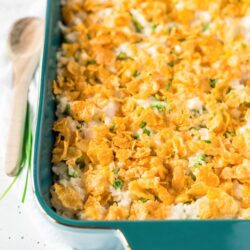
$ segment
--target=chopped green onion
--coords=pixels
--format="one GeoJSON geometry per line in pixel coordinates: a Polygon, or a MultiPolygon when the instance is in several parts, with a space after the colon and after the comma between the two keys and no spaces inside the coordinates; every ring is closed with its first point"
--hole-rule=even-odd
{"type": "Polygon", "coordinates": [[[168,34],[170,34],[171,33],[173,29],[177,29],[177,25],[175,23],[171,25],[168,29],[168,34]]]}
{"type": "Polygon", "coordinates": [[[158,109],[157,110],[161,112],[165,110],[165,106],[161,105],[155,105],[151,107],[158,109]]]}
{"type": "Polygon", "coordinates": [[[142,203],[145,203],[149,200],[147,199],[143,197],[142,197],[139,199],[142,203]]]}
{"type": "Polygon", "coordinates": [[[204,32],[208,30],[210,25],[209,23],[206,23],[202,25],[202,31],[204,32]]]}
{"type": "Polygon", "coordinates": [[[144,28],[140,22],[133,16],[132,17],[132,21],[135,28],[136,32],[141,33],[142,32],[144,28]]]}
{"type": "Polygon", "coordinates": [[[187,40],[184,38],[179,38],[178,41],[181,42],[183,42],[187,40]]]}
{"type": "Polygon", "coordinates": [[[167,89],[165,90],[169,90],[171,86],[171,83],[169,83],[171,82],[167,83],[165,87],[167,89]]]}
{"type": "Polygon", "coordinates": [[[206,160],[206,156],[204,154],[200,154],[202,155],[199,155],[198,159],[200,159],[198,160],[204,162],[206,160]]]}
{"type": "Polygon", "coordinates": [[[158,196],[155,196],[155,200],[159,202],[163,202],[161,200],[158,196]]]}
{"type": "Polygon", "coordinates": [[[88,59],[86,64],[89,65],[94,65],[98,63],[93,59],[89,59],[89,61],[88,59]]]}
{"type": "Polygon", "coordinates": [[[126,60],[130,58],[125,52],[121,52],[119,53],[121,54],[117,55],[116,59],[117,57],[117,60],[126,60]]]}
{"type": "Polygon", "coordinates": [[[80,158],[77,158],[75,162],[77,166],[78,165],[80,168],[81,169],[83,169],[85,167],[85,163],[83,159],[83,157],[78,157],[80,158]]]}
{"type": "Polygon", "coordinates": [[[198,131],[200,129],[197,127],[193,127],[189,129],[191,132],[192,137],[194,134],[195,136],[195,131],[198,131]]]}
{"type": "Polygon", "coordinates": [[[118,173],[120,169],[119,168],[115,168],[115,170],[114,168],[112,172],[115,174],[119,174],[118,173]]]}
{"type": "Polygon", "coordinates": [[[141,127],[142,129],[146,127],[147,123],[143,121],[140,125],[140,129],[141,127]]]}
{"type": "Polygon", "coordinates": [[[63,115],[68,116],[70,115],[70,106],[68,103],[65,107],[64,112],[63,110],[63,115]]]}
{"type": "Polygon", "coordinates": [[[211,140],[204,140],[205,143],[210,144],[211,144],[211,140]]]}
{"type": "Polygon", "coordinates": [[[90,40],[92,39],[92,36],[89,34],[87,34],[87,39],[90,40]]]}
{"type": "Polygon", "coordinates": [[[193,130],[197,131],[201,128],[199,127],[192,127],[188,130],[192,131],[193,130]]]}
{"type": "Polygon", "coordinates": [[[78,177],[78,174],[76,170],[72,168],[69,168],[68,172],[68,176],[71,177],[75,178],[78,177]]]}
{"type": "Polygon", "coordinates": [[[155,101],[159,101],[160,97],[158,93],[158,91],[153,97],[154,102],[155,101]]]}
{"type": "Polygon", "coordinates": [[[151,131],[145,128],[143,130],[143,134],[145,134],[149,136],[151,132],[149,132],[151,131]]]}
{"type": "Polygon", "coordinates": [[[172,61],[168,63],[169,68],[170,67],[174,67],[174,62],[172,61]]]}
{"type": "Polygon", "coordinates": [[[229,86],[228,89],[226,93],[227,94],[229,94],[232,90],[231,86],[230,88],[229,86]]]}
{"type": "Polygon", "coordinates": [[[200,115],[200,111],[197,109],[192,109],[191,111],[192,115],[196,116],[200,115]]]}
{"type": "Polygon", "coordinates": [[[116,182],[113,183],[113,187],[117,190],[118,189],[123,189],[121,188],[125,185],[124,184],[121,180],[118,179],[114,181],[116,182]]]}
{"type": "Polygon", "coordinates": [[[153,24],[151,28],[152,32],[154,33],[155,32],[157,27],[158,27],[158,24],[153,24]]]}
{"type": "Polygon", "coordinates": [[[204,164],[206,160],[206,156],[203,154],[202,154],[198,156],[197,157],[195,161],[194,167],[198,167],[198,166],[203,164],[203,162],[204,164]]]}
{"type": "Polygon", "coordinates": [[[154,101],[151,106],[151,108],[155,108],[160,112],[165,111],[167,107],[167,103],[162,101],[154,101]]]}
{"type": "Polygon", "coordinates": [[[200,125],[195,126],[197,127],[192,127],[188,129],[190,130],[200,130],[202,128],[208,128],[204,125],[200,124],[200,125]]]}
{"type": "Polygon", "coordinates": [[[191,180],[196,181],[196,177],[192,171],[190,171],[189,176],[193,179],[191,180]]]}
{"type": "Polygon", "coordinates": [[[185,174],[187,176],[191,177],[193,181],[196,181],[196,177],[194,173],[189,169],[185,174]]]}
{"type": "Polygon", "coordinates": [[[135,69],[133,73],[133,77],[137,77],[139,74],[137,70],[135,69]]]}
{"type": "Polygon", "coordinates": [[[109,127],[109,131],[112,132],[115,130],[115,124],[114,124],[109,127]]]}
{"type": "Polygon", "coordinates": [[[218,81],[217,79],[212,79],[208,80],[210,81],[210,85],[212,88],[216,88],[215,87],[218,81]]]}
{"type": "Polygon", "coordinates": [[[81,163],[82,161],[82,157],[78,157],[75,162],[77,165],[81,163]]]}
{"type": "Polygon", "coordinates": [[[165,87],[167,91],[168,90],[172,87],[171,86],[173,81],[173,78],[169,78],[169,82],[167,83],[165,87]]]}
{"type": "Polygon", "coordinates": [[[226,131],[225,135],[226,137],[227,138],[235,136],[235,132],[233,131],[228,131],[230,130],[226,131]]]}
{"type": "Polygon", "coordinates": [[[134,134],[131,136],[135,139],[139,139],[139,137],[140,137],[138,133],[134,134]]]}

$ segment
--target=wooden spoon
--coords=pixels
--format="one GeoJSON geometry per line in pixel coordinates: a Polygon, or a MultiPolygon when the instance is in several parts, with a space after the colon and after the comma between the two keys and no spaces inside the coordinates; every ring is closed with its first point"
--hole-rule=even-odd
{"type": "Polygon", "coordinates": [[[15,176],[18,170],[20,163],[23,144],[24,127],[26,114],[27,105],[28,89],[34,73],[38,65],[43,43],[44,27],[43,21],[41,19],[33,17],[28,17],[19,20],[13,24],[9,37],[9,44],[11,59],[13,66],[14,79],[13,80],[13,89],[12,98],[10,103],[11,107],[9,130],[7,140],[5,160],[5,166],[6,174],[10,176],[15,176]]]}

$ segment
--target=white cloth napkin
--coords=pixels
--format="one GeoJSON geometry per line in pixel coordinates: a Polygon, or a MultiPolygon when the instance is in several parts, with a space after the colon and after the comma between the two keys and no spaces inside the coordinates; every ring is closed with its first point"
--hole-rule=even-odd
{"type": "MultiPolygon", "coordinates": [[[[30,179],[25,203],[21,205],[21,199],[24,183],[26,171],[24,171],[22,175],[8,195],[0,204],[0,249],[7,250],[14,250],[18,249],[27,250],[56,250],[58,249],[63,250],[70,249],[63,240],[61,236],[41,215],[35,203],[31,187],[31,181],[30,179]]],[[[0,0],[0,129],[1,133],[0,138],[0,194],[5,189],[12,179],[5,176],[4,169],[4,157],[9,118],[9,113],[12,79],[12,67],[8,55],[7,43],[8,33],[13,22],[19,18],[27,16],[38,16],[44,18],[46,1],[44,0],[0,0]]],[[[33,115],[36,108],[38,90],[40,82],[40,75],[37,73],[34,80],[31,85],[29,95],[29,101],[33,115]]]]}

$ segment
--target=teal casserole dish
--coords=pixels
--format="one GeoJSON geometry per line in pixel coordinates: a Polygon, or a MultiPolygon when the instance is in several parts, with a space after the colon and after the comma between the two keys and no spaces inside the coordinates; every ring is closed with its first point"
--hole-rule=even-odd
{"type": "Polygon", "coordinates": [[[50,199],[50,188],[52,183],[51,160],[51,153],[54,141],[54,135],[52,131],[52,126],[55,119],[55,101],[52,92],[52,82],[56,76],[56,54],[61,42],[61,36],[58,23],[60,20],[60,0],[47,0],[47,6],[46,29],[45,43],[42,66],[42,73],[38,115],[35,139],[33,181],[35,196],[43,214],[47,217],[48,221],[58,228],[73,249],[85,250],[92,249],[118,250],[122,249],[145,250],[180,250],[184,249],[189,250],[197,250],[201,249],[206,250],[215,249],[236,250],[246,250],[250,249],[250,221],[244,220],[214,220],[210,221],[202,220],[196,221],[192,220],[178,221],[83,221],[65,218],[60,216],[51,208],[50,199]]]}

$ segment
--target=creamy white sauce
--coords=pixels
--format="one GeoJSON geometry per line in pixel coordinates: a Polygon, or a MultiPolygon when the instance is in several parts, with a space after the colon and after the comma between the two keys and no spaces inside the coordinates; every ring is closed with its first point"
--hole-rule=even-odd
{"type": "Polygon", "coordinates": [[[186,105],[189,110],[193,110],[195,109],[199,111],[199,113],[202,113],[203,103],[200,99],[199,97],[195,97],[193,98],[188,100],[186,104],[186,105]]]}
{"type": "Polygon", "coordinates": [[[175,52],[178,53],[178,54],[182,52],[182,49],[180,45],[175,45],[174,49],[175,47],[175,52]]]}
{"type": "Polygon", "coordinates": [[[235,79],[237,80],[232,81],[230,85],[231,87],[237,94],[240,98],[240,101],[243,102],[244,102],[247,97],[247,93],[246,88],[243,84],[240,83],[240,80],[239,80],[235,79]]]}
{"type": "Polygon", "coordinates": [[[209,134],[209,130],[206,128],[201,128],[199,131],[201,140],[209,140],[210,138],[209,134]]]}
{"type": "Polygon", "coordinates": [[[85,197],[85,192],[83,188],[82,187],[82,182],[81,178],[70,178],[70,183],[73,188],[77,191],[80,196],[83,201],[85,197]]]}
{"type": "MultiPolygon", "coordinates": [[[[188,159],[189,163],[189,167],[194,167],[195,163],[196,165],[197,159],[199,156],[204,154],[205,153],[201,150],[200,150],[194,155],[189,157],[188,159]]],[[[205,164],[205,162],[201,162],[200,166],[201,165],[204,166],[205,164]]]]}
{"type": "Polygon", "coordinates": [[[135,99],[136,103],[140,106],[146,109],[147,108],[151,106],[151,99],[150,98],[148,99],[143,100],[145,99],[135,99]]]}
{"type": "Polygon", "coordinates": [[[116,53],[117,57],[120,53],[125,53],[127,56],[132,57],[134,56],[134,53],[132,49],[131,48],[131,44],[126,42],[127,43],[123,43],[116,49],[116,53]]]}
{"type": "Polygon", "coordinates": [[[170,213],[168,219],[198,219],[199,213],[199,203],[200,202],[196,201],[189,204],[187,204],[179,203],[175,205],[172,205],[170,209],[170,213]]]}
{"type": "Polygon", "coordinates": [[[183,10],[185,7],[184,2],[180,2],[180,1],[175,4],[175,9],[179,11],[183,10]]]}
{"type": "Polygon", "coordinates": [[[156,46],[149,46],[151,47],[147,47],[145,48],[146,52],[154,58],[158,56],[158,54],[159,54],[156,46]]]}
{"type": "Polygon", "coordinates": [[[94,137],[94,133],[93,128],[94,126],[98,126],[100,123],[96,121],[92,121],[88,123],[84,123],[83,128],[82,127],[83,134],[85,138],[86,139],[90,140],[91,139],[94,137]]]}
{"type": "Polygon", "coordinates": [[[194,14],[196,14],[196,18],[200,19],[201,21],[207,23],[211,21],[211,16],[209,12],[207,11],[198,11],[194,14]]]}
{"type": "Polygon", "coordinates": [[[243,17],[241,20],[241,24],[243,35],[246,37],[244,38],[250,42],[250,16],[245,16],[247,17],[243,17]]]}
{"type": "Polygon", "coordinates": [[[111,122],[114,116],[115,116],[118,109],[119,108],[117,103],[115,101],[111,101],[102,109],[106,116],[104,122],[107,125],[109,125],[111,122]]]}
{"type": "Polygon", "coordinates": [[[66,41],[70,43],[73,43],[77,41],[78,33],[74,32],[72,32],[65,35],[65,37],[66,41]]]}
{"type": "Polygon", "coordinates": [[[238,129],[239,133],[244,135],[247,131],[250,131],[250,121],[249,121],[243,126],[242,126],[238,129]]]}
{"type": "Polygon", "coordinates": [[[67,105],[68,105],[68,101],[67,97],[63,96],[59,96],[61,97],[57,97],[58,104],[57,106],[56,115],[59,119],[60,118],[62,117],[67,105]]]}
{"type": "Polygon", "coordinates": [[[116,190],[112,185],[110,188],[110,191],[114,201],[118,202],[118,206],[119,205],[123,207],[128,207],[131,203],[131,199],[129,191],[123,191],[119,189],[116,190]]]}
{"type": "Polygon", "coordinates": [[[58,176],[59,176],[59,179],[63,179],[67,178],[67,174],[68,168],[66,164],[67,163],[61,162],[57,164],[52,167],[52,171],[58,176]]]}

